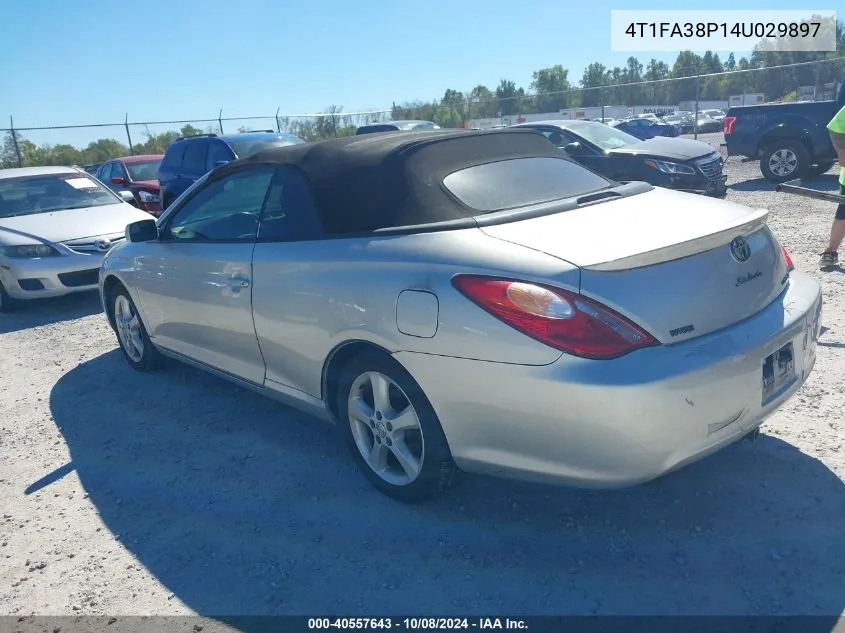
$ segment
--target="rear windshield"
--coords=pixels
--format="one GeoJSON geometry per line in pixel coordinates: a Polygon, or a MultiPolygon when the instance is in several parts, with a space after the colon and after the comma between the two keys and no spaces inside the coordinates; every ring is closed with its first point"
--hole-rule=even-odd
{"type": "Polygon", "coordinates": [[[444,186],[463,204],[475,210],[488,213],[548,202],[587,194],[614,186],[612,182],[567,159],[547,157],[534,157],[505,160],[469,167],[449,174],[443,181],[444,186]]]}
{"type": "Polygon", "coordinates": [[[262,140],[240,141],[229,141],[228,143],[239,158],[243,158],[251,155],[263,150],[268,149],[293,145],[305,142],[297,136],[284,134],[281,138],[274,138],[262,140]]]}

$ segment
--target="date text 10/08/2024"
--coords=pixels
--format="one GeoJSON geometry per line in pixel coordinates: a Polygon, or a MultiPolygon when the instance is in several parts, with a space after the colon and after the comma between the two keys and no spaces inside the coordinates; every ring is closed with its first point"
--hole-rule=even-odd
{"type": "Polygon", "coordinates": [[[529,629],[526,620],[494,617],[456,618],[432,617],[420,617],[398,618],[383,617],[365,618],[357,617],[347,618],[319,617],[317,618],[308,618],[308,630],[330,630],[335,629],[358,630],[377,629],[418,630],[522,630],[529,629]]]}
{"type": "Polygon", "coordinates": [[[671,22],[631,22],[624,33],[633,38],[639,37],[698,38],[719,36],[724,37],[749,38],[753,37],[762,38],[813,38],[817,36],[821,26],[821,22],[808,22],[793,23],[780,22],[724,23],[709,22],[687,23],[671,22]]]}

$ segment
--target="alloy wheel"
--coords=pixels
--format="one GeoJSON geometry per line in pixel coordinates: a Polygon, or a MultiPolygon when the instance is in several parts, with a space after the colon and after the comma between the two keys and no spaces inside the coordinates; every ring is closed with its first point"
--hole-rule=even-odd
{"type": "Polygon", "coordinates": [[[142,360],[144,352],[144,344],[140,321],[136,312],[129,299],[124,294],[118,294],[115,299],[114,306],[114,318],[119,339],[122,347],[131,360],[137,363],[142,360]]]}
{"type": "Polygon", "coordinates": [[[422,429],[418,415],[407,395],[395,381],[380,372],[370,371],[361,374],[351,385],[348,398],[348,417],[354,442],[363,459],[376,475],[385,482],[397,486],[405,486],[415,481],[422,471],[425,455],[425,446],[422,429]]]}
{"type": "Polygon", "coordinates": [[[768,161],[769,170],[775,175],[779,177],[784,177],[788,176],[794,172],[798,165],[798,158],[792,150],[788,149],[781,149],[772,153],[768,161]]]}

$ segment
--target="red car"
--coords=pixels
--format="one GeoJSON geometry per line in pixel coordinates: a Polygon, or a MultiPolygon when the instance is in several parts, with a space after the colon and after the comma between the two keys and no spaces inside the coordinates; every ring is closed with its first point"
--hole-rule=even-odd
{"type": "Polygon", "coordinates": [[[133,194],[139,208],[156,216],[161,213],[160,187],[158,177],[158,171],[163,155],[136,155],[111,160],[104,163],[94,172],[94,176],[114,191],[128,190],[133,194]]]}

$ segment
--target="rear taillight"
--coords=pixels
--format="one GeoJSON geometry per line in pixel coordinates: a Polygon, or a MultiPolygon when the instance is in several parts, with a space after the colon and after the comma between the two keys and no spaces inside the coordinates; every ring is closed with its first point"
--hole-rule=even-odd
{"type": "Polygon", "coordinates": [[[578,356],[594,359],[610,359],[622,356],[640,348],[659,345],[657,340],[623,316],[603,305],[574,292],[533,283],[476,275],[458,275],[453,278],[453,285],[472,301],[518,331],[556,349],[578,356]]]}
{"type": "Polygon", "coordinates": [[[787,270],[789,272],[793,271],[795,267],[792,259],[789,253],[786,248],[781,245],[780,247],[786,264],[787,270]]]}
{"type": "Polygon", "coordinates": [[[725,135],[729,135],[733,133],[733,128],[737,120],[737,116],[726,116],[723,120],[723,131],[725,135]]]}

